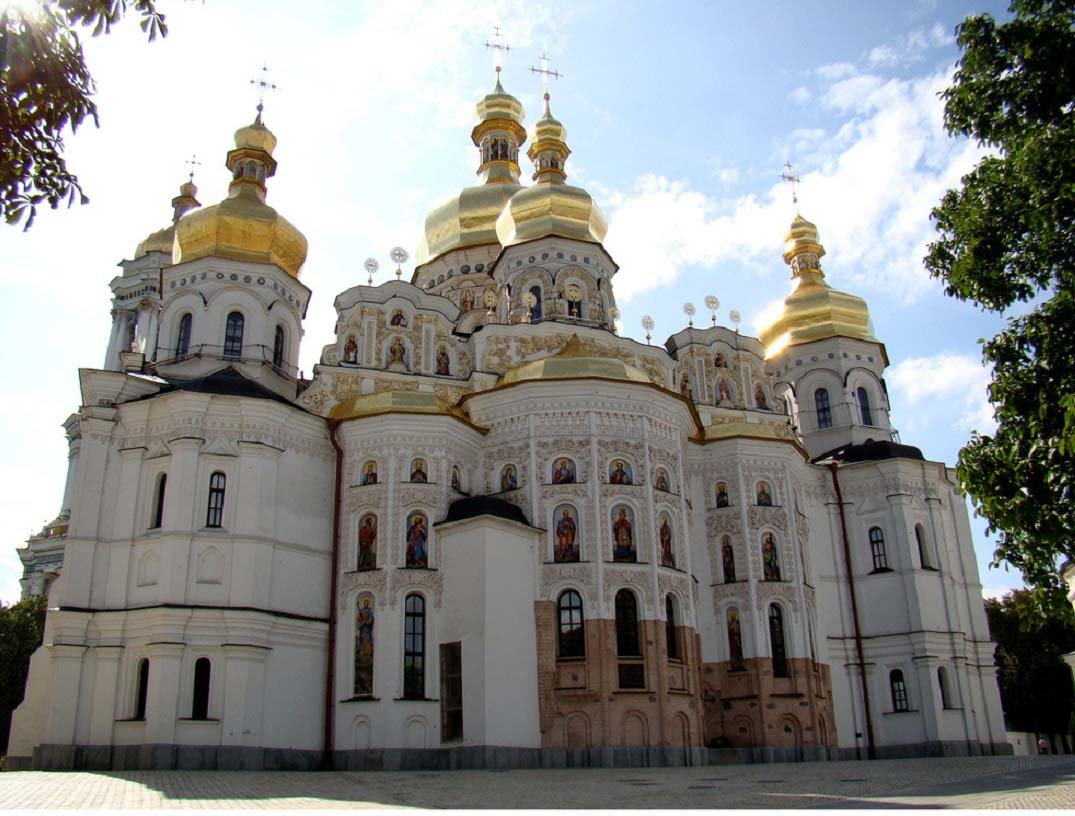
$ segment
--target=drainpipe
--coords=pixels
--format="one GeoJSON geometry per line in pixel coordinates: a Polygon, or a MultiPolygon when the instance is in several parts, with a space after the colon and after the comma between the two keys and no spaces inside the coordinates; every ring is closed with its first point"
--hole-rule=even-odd
{"type": "Polygon", "coordinates": [[[850,598],[854,634],[858,664],[860,669],[861,690],[863,699],[867,742],[868,759],[876,759],[874,736],[868,686],[867,682],[863,647],[849,540],[847,529],[843,498],[837,474],[838,464],[834,461],[830,461],[826,464],[829,468],[838,505],[844,555],[844,560],[850,598]]]}
{"type": "Polygon", "coordinates": [[[337,612],[337,588],[338,576],[341,492],[343,453],[336,436],[339,421],[329,418],[328,423],[330,441],[335,451],[335,469],[331,555],[330,604],[328,624],[326,682],[324,701],[324,714],[323,731],[324,737],[322,763],[322,770],[334,770],[334,734],[335,660],[337,612]]]}

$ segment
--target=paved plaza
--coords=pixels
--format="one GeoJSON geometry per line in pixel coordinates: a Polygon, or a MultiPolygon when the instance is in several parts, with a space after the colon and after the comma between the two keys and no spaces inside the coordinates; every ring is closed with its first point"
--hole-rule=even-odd
{"type": "Polygon", "coordinates": [[[227,808],[350,808],[405,807],[428,808],[860,808],[883,807],[1040,808],[1075,809],[1075,756],[1053,757],[996,757],[718,766],[675,768],[414,772],[332,772],[328,773],[191,771],[76,772],[68,773],[17,772],[0,774],[0,809],[81,808],[227,808]]]}

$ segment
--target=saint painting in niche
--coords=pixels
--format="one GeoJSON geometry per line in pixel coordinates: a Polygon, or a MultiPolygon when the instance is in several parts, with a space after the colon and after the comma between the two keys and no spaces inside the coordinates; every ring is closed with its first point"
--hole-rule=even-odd
{"type": "Polygon", "coordinates": [[[762,481],[758,485],[756,500],[756,504],[759,506],[772,506],[772,497],[766,482],[762,481]]]}
{"type": "Polygon", "coordinates": [[[762,385],[759,383],[755,385],[755,404],[758,409],[767,410],[769,408],[766,396],[762,385]]]}
{"type": "Polygon", "coordinates": [[[389,323],[390,326],[395,327],[405,327],[408,325],[406,316],[402,310],[397,309],[392,314],[389,323]]]}
{"type": "Polygon", "coordinates": [[[729,506],[729,500],[726,483],[721,482],[716,485],[716,508],[724,508],[729,506]]]}
{"type": "Polygon", "coordinates": [[[348,336],[344,348],[343,362],[352,364],[357,363],[357,353],[358,347],[354,334],[348,336]]]}
{"type": "Polygon", "coordinates": [[[357,570],[376,569],[377,531],[377,518],[372,514],[364,515],[360,522],[358,537],[358,559],[357,570]]]}
{"type": "Polygon", "coordinates": [[[518,489],[517,471],[514,465],[508,464],[503,469],[501,473],[501,491],[503,492],[518,489]]]}
{"type": "Polygon", "coordinates": [[[456,491],[461,491],[460,471],[458,467],[453,465],[451,469],[450,480],[451,488],[456,491]]]}
{"type": "Polygon", "coordinates": [[[729,387],[726,380],[723,376],[719,376],[717,382],[717,400],[718,404],[731,404],[732,401],[729,387]]]}
{"type": "Polygon", "coordinates": [[[388,352],[389,362],[388,369],[407,371],[407,349],[402,339],[398,336],[395,336],[390,343],[388,352]]]}
{"type": "Polygon", "coordinates": [[[629,485],[633,484],[633,479],[631,467],[623,459],[615,459],[610,466],[609,481],[612,484],[620,484],[629,485]]]}
{"type": "Polygon", "coordinates": [[[472,310],[474,302],[473,299],[473,295],[470,286],[462,291],[460,298],[459,306],[461,313],[465,314],[472,310]]]}
{"type": "Polygon", "coordinates": [[[554,510],[555,526],[555,541],[554,560],[558,563],[579,561],[579,547],[577,541],[577,512],[572,505],[561,505],[554,510]]]}
{"type": "Polygon", "coordinates": [[[361,486],[373,485],[377,484],[378,476],[376,462],[370,461],[365,464],[361,481],[361,486]]]}
{"type": "Polygon", "coordinates": [[[563,457],[555,460],[552,476],[552,484],[562,484],[575,483],[576,479],[576,470],[574,462],[567,458],[563,457]]]}
{"type": "Polygon", "coordinates": [[[427,476],[426,463],[424,459],[416,458],[412,463],[411,468],[410,481],[414,483],[425,483],[428,481],[427,476]]]}
{"type": "Polygon", "coordinates": [[[637,562],[637,556],[633,536],[633,513],[630,508],[622,505],[612,510],[612,530],[614,546],[612,559],[616,562],[637,562]]]}
{"type": "Polygon", "coordinates": [[[744,668],[744,660],[741,627],[738,610],[734,608],[729,608],[727,615],[727,624],[729,648],[729,655],[732,670],[740,670],[744,668]]]}
{"type": "Polygon", "coordinates": [[[737,579],[736,580],[734,553],[730,537],[725,535],[722,541],[722,560],[724,579],[724,583],[735,583],[737,579]]]}
{"type": "Polygon", "coordinates": [[[439,375],[446,376],[450,374],[450,359],[447,350],[443,347],[439,347],[436,357],[436,373],[439,375]]]}
{"type": "Polygon", "coordinates": [[[727,363],[725,358],[722,352],[717,352],[715,360],[715,368],[727,368],[727,363]]]}
{"type": "Polygon", "coordinates": [[[763,534],[762,549],[763,571],[764,580],[769,581],[781,581],[781,575],[780,568],[775,540],[772,533],[768,532],[763,534]]]}
{"type": "Polygon", "coordinates": [[[681,394],[689,399],[692,399],[692,391],[689,374],[685,372],[681,375],[680,386],[680,390],[681,394]]]}
{"type": "Polygon", "coordinates": [[[670,487],[666,470],[663,468],[658,468],[656,472],[655,485],[655,489],[662,492],[670,492],[670,487]]]}
{"type": "Polygon", "coordinates": [[[371,697],[373,693],[373,674],[374,632],[375,614],[371,596],[363,594],[358,603],[356,617],[355,668],[354,697],[371,697]]]}
{"type": "Polygon", "coordinates": [[[421,513],[415,513],[409,519],[406,537],[406,566],[423,568],[428,566],[427,540],[428,536],[427,524],[425,515],[421,513]]]}
{"type": "Polygon", "coordinates": [[[672,532],[670,523],[667,517],[663,517],[659,529],[659,538],[662,566],[667,567],[675,567],[675,559],[672,544],[672,532]]]}

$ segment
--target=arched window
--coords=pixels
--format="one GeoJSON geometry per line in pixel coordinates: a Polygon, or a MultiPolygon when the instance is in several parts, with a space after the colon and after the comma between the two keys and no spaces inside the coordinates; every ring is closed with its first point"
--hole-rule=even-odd
{"type": "Polygon", "coordinates": [[[211,663],[207,657],[201,657],[196,660],[194,668],[193,695],[191,714],[191,720],[208,720],[209,695],[210,691],[211,663]]]}
{"type": "Polygon", "coordinates": [[[902,671],[899,669],[895,669],[890,672],[889,678],[891,695],[893,710],[896,712],[905,712],[909,710],[907,690],[902,671]]]}
{"type": "Polygon", "coordinates": [[[161,473],[157,481],[153,515],[151,528],[160,528],[162,525],[167,482],[167,474],[161,473]]]}
{"type": "Polygon", "coordinates": [[[776,604],[771,604],[768,615],[772,655],[773,677],[789,677],[782,609],[776,604]]]}
{"type": "Polygon", "coordinates": [[[565,590],[558,598],[558,658],[579,658],[585,656],[585,644],[582,599],[578,592],[571,590],[565,590]]]}
{"type": "Polygon", "coordinates": [[[681,659],[677,632],[677,624],[675,612],[675,601],[672,595],[667,595],[665,606],[666,618],[665,622],[666,634],[667,656],[669,660],[677,660],[681,659]]]}
{"type": "Polygon", "coordinates": [[[180,319],[177,337],[175,357],[180,360],[185,359],[189,352],[192,326],[192,314],[186,313],[180,319]]]}
{"type": "Polygon", "coordinates": [[[818,428],[823,429],[832,427],[832,418],[828,392],[826,388],[818,388],[814,394],[818,428]]]}
{"type": "Polygon", "coordinates": [[[635,657],[641,656],[636,599],[633,593],[626,589],[622,589],[615,595],[615,605],[617,648],[617,654],[622,657],[626,656],[635,657]]]}
{"type": "Polygon", "coordinates": [[[239,360],[242,353],[244,325],[244,318],[241,312],[231,312],[227,318],[223,357],[228,360],[239,360]]]}
{"type": "Polygon", "coordinates": [[[863,387],[857,388],[857,396],[862,423],[864,425],[871,426],[874,424],[867,390],[863,387]]]}
{"type": "Polygon", "coordinates": [[[273,366],[277,368],[282,368],[284,364],[285,348],[285,332],[283,327],[278,325],[275,329],[273,351],[273,366]]]}
{"type": "Polygon", "coordinates": [[[217,528],[222,527],[222,521],[224,501],[226,478],[224,473],[217,471],[212,474],[210,478],[206,527],[217,528]]]}
{"type": "Polygon", "coordinates": [[[425,695],[424,686],[425,622],[425,602],[421,595],[413,594],[407,596],[405,603],[404,677],[404,699],[423,699],[425,695]]]}
{"type": "Polygon", "coordinates": [[[150,667],[148,658],[142,658],[139,662],[137,668],[137,683],[134,715],[132,719],[137,720],[145,720],[148,693],[149,671],[150,667]]]}
{"type": "Polygon", "coordinates": [[[925,534],[921,524],[916,524],[914,530],[915,536],[921,567],[925,569],[934,569],[929,556],[929,550],[925,538],[925,534]]]}
{"type": "Polygon", "coordinates": [[[941,697],[942,707],[944,709],[954,708],[947,670],[943,667],[938,667],[937,674],[941,697]]]}
{"type": "Polygon", "coordinates": [[[531,307],[531,321],[533,322],[542,319],[542,309],[543,305],[542,300],[542,290],[540,286],[536,285],[529,288],[529,293],[535,297],[535,303],[533,307],[531,307]]]}
{"type": "Polygon", "coordinates": [[[877,526],[869,528],[868,535],[873,562],[873,571],[888,571],[888,566],[883,533],[881,529],[877,526]]]}

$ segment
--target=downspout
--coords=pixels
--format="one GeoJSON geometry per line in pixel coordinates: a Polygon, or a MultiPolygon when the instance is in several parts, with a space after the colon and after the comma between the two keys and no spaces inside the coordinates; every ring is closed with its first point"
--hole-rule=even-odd
{"type": "Polygon", "coordinates": [[[329,418],[328,423],[330,441],[335,451],[335,469],[332,534],[330,589],[330,605],[328,623],[326,680],[324,705],[322,770],[334,770],[334,732],[335,660],[337,612],[337,589],[338,575],[341,493],[343,453],[336,436],[339,420],[329,418]]]}
{"type": "Polygon", "coordinates": [[[866,677],[866,670],[853,571],[849,539],[847,529],[843,498],[837,474],[838,464],[831,460],[828,464],[838,505],[844,556],[845,570],[847,577],[851,606],[854,636],[859,667],[865,719],[868,759],[876,759],[874,736],[868,685],[866,677]]]}

